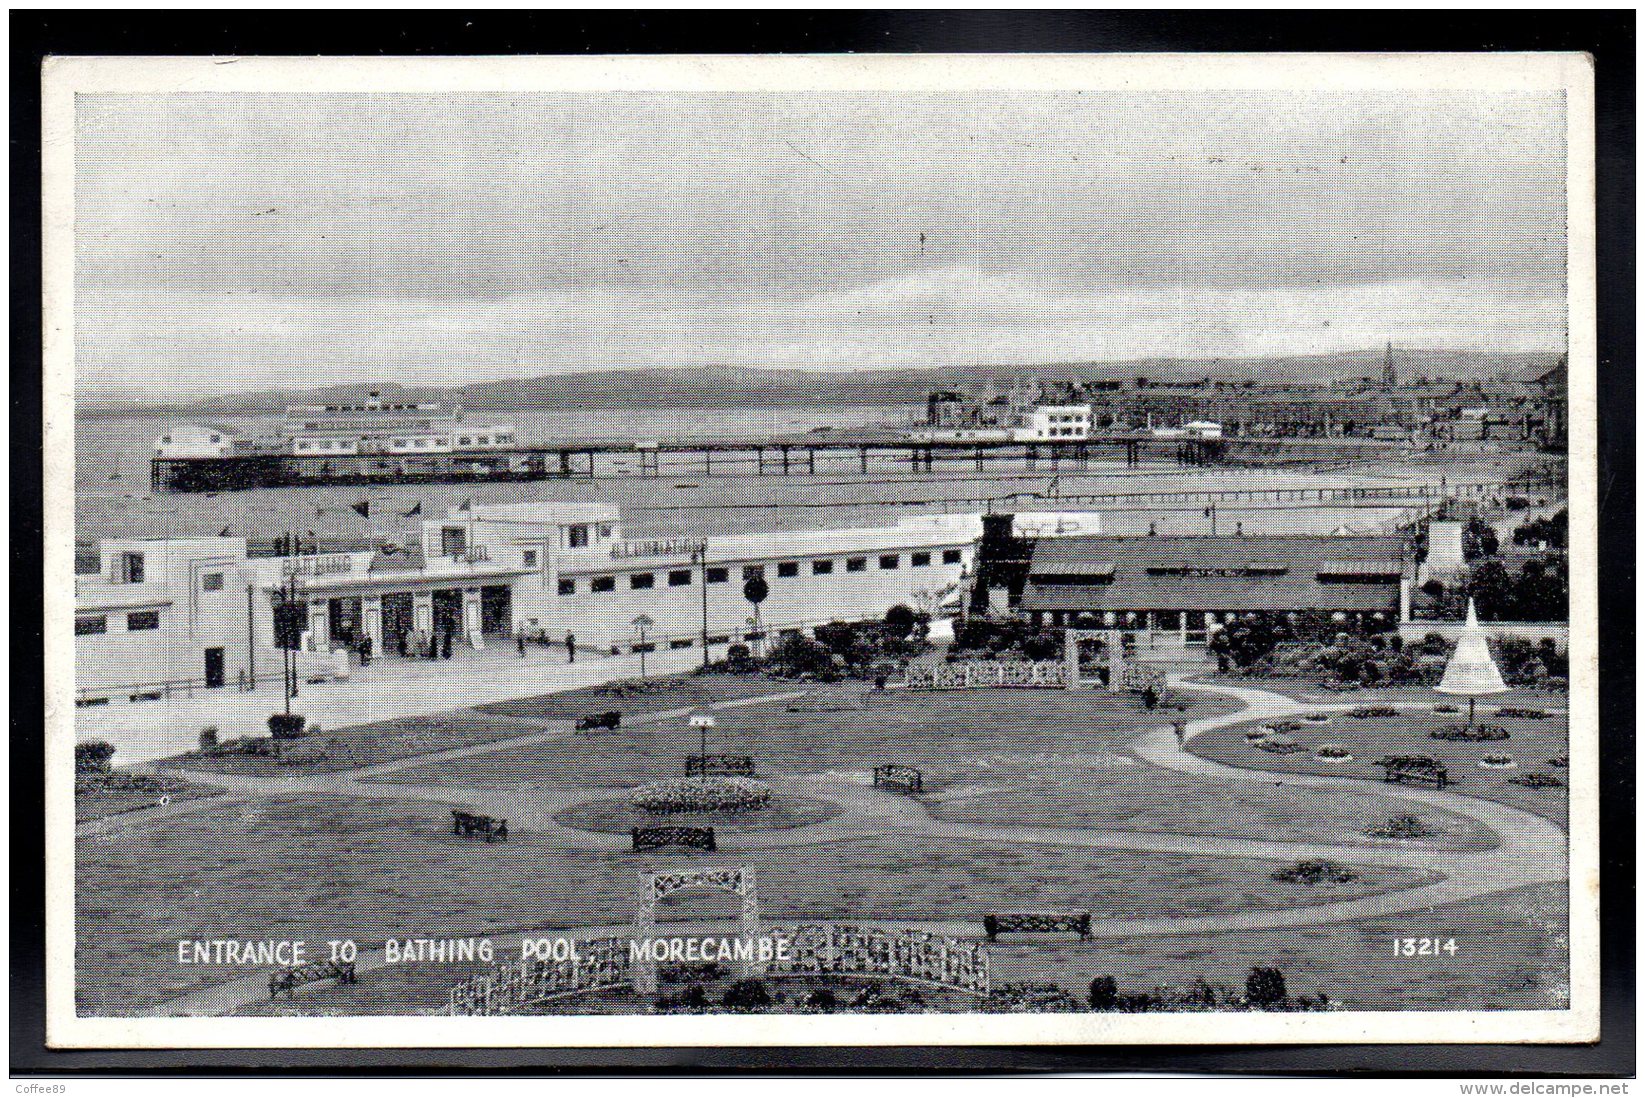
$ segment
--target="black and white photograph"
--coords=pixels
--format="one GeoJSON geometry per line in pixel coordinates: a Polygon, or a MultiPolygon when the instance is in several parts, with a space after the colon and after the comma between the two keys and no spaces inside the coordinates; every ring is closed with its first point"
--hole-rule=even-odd
{"type": "Polygon", "coordinates": [[[1599,1035],[1598,612],[1592,65],[1576,53],[1521,54],[48,58],[44,73],[48,1038],[54,1048],[1194,1043],[1465,1042],[1589,1042],[1599,1035]]]}

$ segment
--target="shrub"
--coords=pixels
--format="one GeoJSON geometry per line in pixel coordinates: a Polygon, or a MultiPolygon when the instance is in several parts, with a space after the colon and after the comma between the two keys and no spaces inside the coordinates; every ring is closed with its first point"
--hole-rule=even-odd
{"type": "Polygon", "coordinates": [[[1110,1011],[1116,1008],[1119,996],[1115,979],[1111,976],[1098,976],[1091,981],[1088,998],[1091,1009],[1099,1011],[1110,1011]]]}
{"type": "Polygon", "coordinates": [[[701,984],[694,983],[684,989],[679,1000],[680,1006],[692,1009],[706,1009],[709,1004],[706,988],[701,984]]]}
{"type": "Polygon", "coordinates": [[[728,650],[725,664],[728,671],[735,674],[747,674],[758,670],[758,663],[754,660],[751,650],[748,645],[740,643],[730,645],[728,650]]]}
{"type": "Polygon", "coordinates": [[[1073,1012],[1083,1010],[1083,1005],[1065,989],[1054,983],[1025,982],[999,985],[991,990],[985,1006],[986,1011],[1001,1013],[1028,1013],[1073,1012]]]}
{"type": "Polygon", "coordinates": [[[730,1009],[752,1010],[769,1006],[773,1000],[764,982],[755,978],[744,978],[736,981],[727,988],[722,998],[722,1005],[730,1009]]]}
{"type": "Polygon", "coordinates": [[[1470,727],[1462,725],[1449,724],[1430,731],[1430,738],[1449,741],[1476,742],[1490,742],[1506,740],[1510,738],[1509,730],[1499,725],[1481,724],[1470,727]]]}
{"type": "Polygon", "coordinates": [[[1549,766],[1561,769],[1568,768],[1568,756],[1563,755],[1550,758],[1546,761],[1549,766]]]}
{"type": "Polygon", "coordinates": [[[1248,974],[1246,982],[1246,998],[1249,1003],[1261,1007],[1267,1007],[1285,1003],[1288,998],[1286,982],[1283,973],[1277,968],[1261,966],[1254,966],[1248,974]]]}
{"type": "Polygon", "coordinates": [[[918,619],[914,610],[907,605],[898,603],[892,606],[886,611],[884,622],[889,632],[897,639],[904,639],[912,632],[918,619]]]}
{"type": "Polygon", "coordinates": [[[629,802],[632,807],[654,813],[697,812],[722,812],[737,813],[757,811],[766,808],[772,792],[765,783],[749,778],[730,776],[706,776],[671,779],[638,787],[630,793],[629,802]]]}
{"type": "Polygon", "coordinates": [[[105,741],[96,740],[76,743],[74,753],[76,774],[104,774],[109,771],[112,758],[116,751],[115,747],[105,741]]]}
{"type": "Polygon", "coordinates": [[[1558,776],[1540,772],[1532,772],[1512,779],[1510,783],[1533,789],[1563,788],[1565,783],[1558,776]]]}
{"type": "Polygon", "coordinates": [[[833,1011],[837,1006],[837,998],[834,992],[828,988],[819,988],[811,991],[803,1001],[803,1005],[811,1009],[826,1012],[833,1011]]]}
{"type": "Polygon", "coordinates": [[[1326,744],[1319,747],[1316,751],[1316,756],[1323,759],[1340,760],[1351,760],[1353,756],[1343,745],[1333,744],[1326,744]]]}
{"type": "Polygon", "coordinates": [[[1294,866],[1276,871],[1271,875],[1274,880],[1290,883],[1308,884],[1331,883],[1347,883],[1358,879],[1358,875],[1345,867],[1331,861],[1318,859],[1300,861],[1294,866]]]}
{"type": "Polygon", "coordinates": [[[214,750],[219,744],[219,729],[215,726],[209,725],[203,727],[200,731],[198,741],[199,751],[208,752],[214,750]]]}
{"type": "Polygon", "coordinates": [[[659,981],[670,983],[697,983],[719,979],[726,974],[725,968],[716,962],[681,962],[661,965],[657,968],[659,981]]]}
{"type": "Polygon", "coordinates": [[[1437,833],[1423,821],[1413,815],[1402,815],[1364,829],[1368,837],[1391,839],[1417,839],[1429,837],[1437,833]]]}

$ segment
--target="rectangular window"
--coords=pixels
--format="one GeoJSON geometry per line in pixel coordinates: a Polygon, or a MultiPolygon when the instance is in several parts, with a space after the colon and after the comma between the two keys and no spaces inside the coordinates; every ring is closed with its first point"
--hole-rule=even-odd
{"type": "Polygon", "coordinates": [[[745,583],[751,579],[764,579],[764,565],[745,565],[742,569],[742,577],[745,583]]]}
{"type": "Polygon", "coordinates": [[[832,573],[834,562],[831,560],[818,560],[812,562],[812,575],[828,575],[832,573]]]}
{"type": "Polygon", "coordinates": [[[958,564],[962,563],[962,554],[961,550],[955,549],[943,550],[942,557],[942,563],[946,565],[958,564]]]}
{"type": "Polygon", "coordinates": [[[84,635],[103,634],[107,632],[107,618],[103,615],[75,617],[75,635],[84,635]]]}
{"type": "Polygon", "coordinates": [[[558,594],[561,596],[571,596],[577,594],[577,589],[576,580],[572,578],[561,578],[558,582],[558,594]]]}
{"type": "Polygon", "coordinates": [[[668,582],[670,587],[685,586],[691,585],[692,580],[692,571],[685,569],[680,570],[671,570],[668,574],[668,582]]]}
{"type": "Polygon", "coordinates": [[[912,554],[910,559],[911,567],[922,567],[929,566],[931,562],[931,554],[928,552],[916,552],[912,554]]]}
{"type": "Polygon", "coordinates": [[[711,635],[706,638],[708,644],[712,645],[717,644],[725,644],[729,643],[730,639],[729,635],[711,635]]]}
{"type": "Polygon", "coordinates": [[[522,563],[524,567],[536,567],[538,562],[538,554],[536,550],[524,550],[522,554],[522,563]]]}
{"type": "Polygon", "coordinates": [[[591,579],[591,591],[597,593],[605,593],[614,591],[616,585],[614,576],[596,576],[591,579]]]}
{"type": "Polygon", "coordinates": [[[729,578],[729,569],[725,567],[710,567],[706,569],[707,582],[711,584],[724,583],[728,582],[729,578]]]}
{"type": "Polygon", "coordinates": [[[202,574],[202,591],[207,592],[222,591],[224,584],[223,572],[208,572],[202,574]]]}
{"type": "Polygon", "coordinates": [[[866,570],[867,562],[865,557],[855,557],[846,559],[846,572],[862,572],[866,570]]]}
{"type": "Polygon", "coordinates": [[[655,575],[652,573],[635,573],[630,575],[630,585],[632,590],[641,590],[654,588],[655,582],[655,575]]]}
{"type": "Polygon", "coordinates": [[[766,633],[762,631],[752,631],[744,634],[744,640],[749,641],[759,641],[765,639],[766,633]]]}
{"type": "Polygon", "coordinates": [[[567,543],[570,548],[586,547],[589,543],[589,527],[585,524],[575,524],[567,527],[567,543]]]}
{"type": "Polygon", "coordinates": [[[444,527],[441,531],[441,556],[460,556],[465,552],[467,544],[466,539],[466,530],[461,527],[444,527]]]}
{"type": "Polygon", "coordinates": [[[777,569],[778,578],[797,578],[799,567],[797,562],[779,562],[777,569]]]}
{"type": "Polygon", "coordinates": [[[134,631],[157,630],[160,624],[160,615],[158,611],[138,611],[127,614],[127,632],[134,631]]]}
{"type": "Polygon", "coordinates": [[[878,561],[880,570],[894,570],[898,568],[900,563],[900,557],[896,554],[886,554],[879,557],[878,561]]]}
{"type": "Polygon", "coordinates": [[[145,570],[144,554],[127,552],[121,555],[119,578],[121,582],[133,584],[140,584],[144,582],[145,570]]]}
{"type": "Polygon", "coordinates": [[[670,649],[688,649],[693,647],[694,641],[688,637],[683,639],[676,639],[669,642],[670,649]]]}
{"type": "Polygon", "coordinates": [[[613,525],[609,523],[600,523],[597,528],[599,537],[603,539],[611,537],[613,532],[613,525]]]}

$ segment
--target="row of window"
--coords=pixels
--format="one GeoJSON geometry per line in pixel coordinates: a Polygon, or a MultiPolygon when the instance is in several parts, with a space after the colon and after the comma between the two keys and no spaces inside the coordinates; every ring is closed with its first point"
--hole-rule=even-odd
{"type": "MultiPolygon", "coordinates": [[[[617,576],[606,575],[591,577],[589,588],[592,593],[608,593],[617,590],[617,576]]],[[[629,590],[647,590],[656,587],[656,573],[629,573],[629,590]]],[[[678,569],[667,572],[667,584],[671,587],[690,586],[693,581],[692,569],[678,569]]],[[[706,570],[707,584],[720,584],[730,582],[730,568],[725,566],[709,566],[706,570]]],[[[778,562],[776,575],[780,578],[795,578],[799,576],[800,561],[778,562]]],[[[831,559],[811,560],[811,575],[829,575],[834,572],[836,561],[831,559]]],[[[845,571],[849,573],[866,572],[868,565],[868,557],[852,557],[844,559],[845,571]]],[[[897,570],[900,566],[901,554],[883,554],[877,559],[880,570],[897,570]]],[[[743,582],[765,578],[765,565],[745,565],[742,569],[743,582]]],[[[573,578],[561,578],[558,584],[558,595],[567,596],[578,594],[578,581],[573,578]]],[[[910,554],[910,567],[926,567],[932,564],[932,552],[920,551],[910,554]]],[[[942,551],[942,564],[951,565],[962,563],[962,552],[956,548],[942,551]]]]}
{"type": "MultiPolygon", "coordinates": [[[[160,611],[135,611],[126,614],[126,628],[128,632],[156,630],[160,627],[160,611]]],[[[108,615],[78,615],[75,620],[75,635],[90,635],[105,634],[108,629],[108,615]]]]}

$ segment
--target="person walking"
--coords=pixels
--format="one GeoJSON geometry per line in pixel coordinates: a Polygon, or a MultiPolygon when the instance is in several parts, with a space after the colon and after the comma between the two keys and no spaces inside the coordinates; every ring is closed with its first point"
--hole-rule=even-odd
{"type": "Polygon", "coordinates": [[[1172,726],[1178,749],[1180,751],[1185,749],[1186,731],[1186,722],[1180,719],[1172,721],[1172,726]]]}
{"type": "Polygon", "coordinates": [[[568,632],[565,639],[565,643],[568,655],[568,664],[574,664],[576,655],[576,639],[573,633],[568,632]]]}
{"type": "Polygon", "coordinates": [[[522,630],[516,633],[518,654],[523,659],[526,654],[526,647],[525,636],[522,630]]]}

